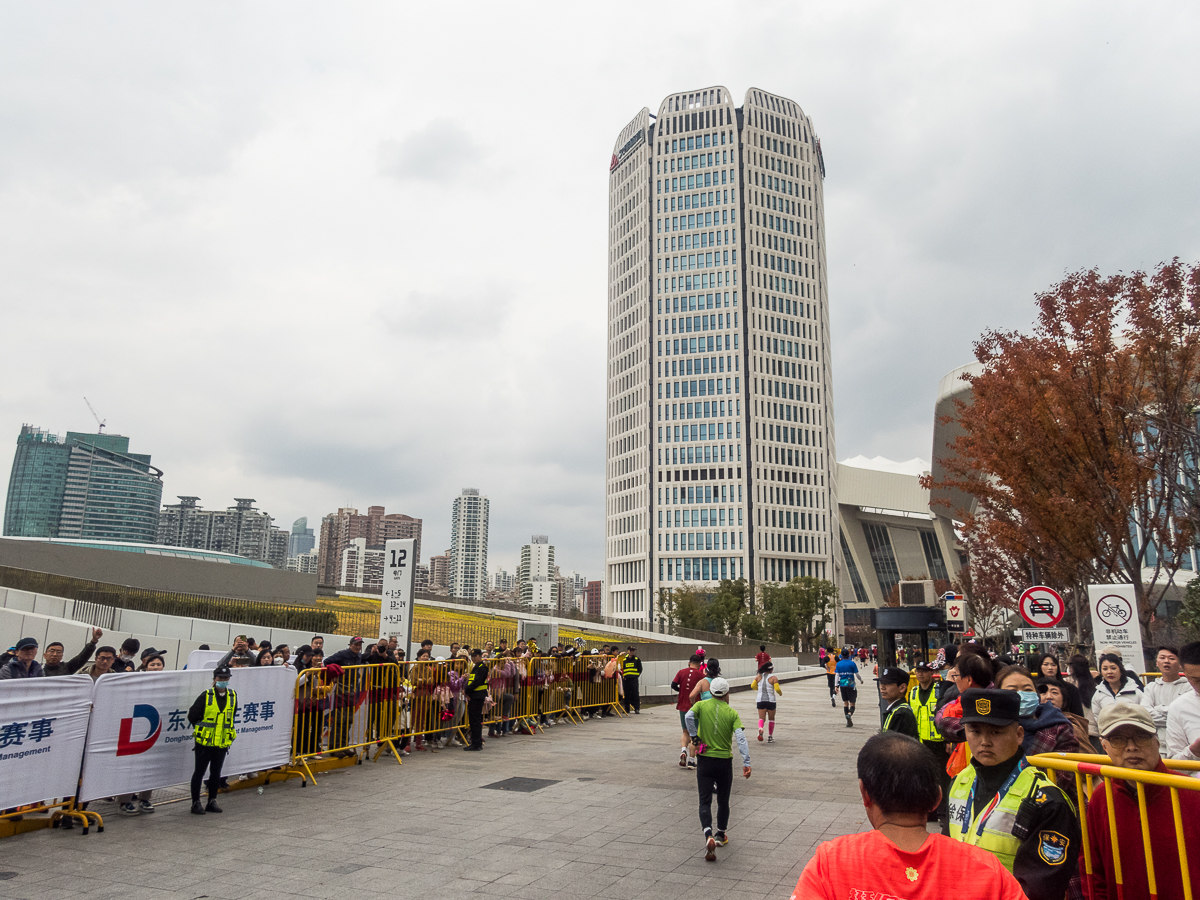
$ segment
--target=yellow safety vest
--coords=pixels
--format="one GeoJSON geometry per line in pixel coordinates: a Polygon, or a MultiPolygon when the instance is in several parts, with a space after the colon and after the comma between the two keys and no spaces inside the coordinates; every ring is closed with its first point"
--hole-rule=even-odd
{"type": "Polygon", "coordinates": [[[934,725],[934,717],[938,701],[935,681],[930,688],[928,699],[923,705],[919,699],[920,689],[919,683],[911,689],[908,696],[908,702],[917,719],[920,741],[940,741],[944,740],[934,725]]]}
{"type": "Polygon", "coordinates": [[[220,709],[216,702],[215,689],[207,690],[205,710],[203,720],[195,726],[194,735],[196,744],[225,749],[231,745],[236,737],[234,720],[237,702],[236,693],[231,689],[227,690],[224,710],[220,709]]]}
{"type": "Polygon", "coordinates": [[[636,664],[631,657],[626,657],[623,668],[623,674],[627,677],[632,676],[636,676],[640,673],[638,673],[636,664]]]}
{"type": "Polygon", "coordinates": [[[977,771],[971,764],[955,778],[949,794],[949,814],[950,836],[954,839],[992,853],[1011,873],[1017,851],[1024,840],[1014,834],[1017,816],[1023,801],[1040,789],[1059,790],[1036,767],[1025,765],[1008,789],[981,810],[977,816],[972,814],[973,799],[972,795],[977,771]]]}

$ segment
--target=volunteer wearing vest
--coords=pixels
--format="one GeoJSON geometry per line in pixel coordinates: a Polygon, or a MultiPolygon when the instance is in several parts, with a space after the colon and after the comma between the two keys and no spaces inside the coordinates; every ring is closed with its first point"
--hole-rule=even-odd
{"type": "Polygon", "coordinates": [[[934,680],[934,668],[929,662],[920,661],[915,666],[918,682],[908,693],[908,702],[917,720],[919,740],[932,754],[939,768],[942,798],[937,811],[930,814],[929,821],[940,821],[943,825],[943,834],[948,834],[947,802],[952,779],[946,771],[948,756],[946,742],[935,726],[934,718],[945,682],[934,680]]]}
{"type": "Polygon", "coordinates": [[[470,744],[463,749],[469,751],[481,751],[483,747],[482,725],[484,715],[483,711],[488,690],[489,667],[483,662],[482,651],[477,648],[471,651],[472,668],[468,676],[464,690],[467,701],[470,736],[470,744]]]}
{"type": "Polygon", "coordinates": [[[624,693],[624,708],[627,714],[632,706],[635,714],[640,714],[640,696],[639,679],[643,670],[642,661],[638,658],[635,648],[630,646],[622,664],[623,687],[624,693]]]}
{"type": "Polygon", "coordinates": [[[1017,691],[971,688],[962,694],[962,720],[972,757],[971,764],[956,777],[949,797],[950,837],[993,853],[1016,878],[1030,900],[1062,900],[1077,866],[1081,834],[1076,813],[1068,797],[1040,771],[1028,765],[1022,749],[1023,729],[1019,723],[1020,698],[1017,691]]]}
{"type": "Polygon", "coordinates": [[[195,766],[191,782],[192,814],[222,813],[215,800],[221,777],[221,769],[229,748],[236,737],[234,725],[237,708],[237,694],[229,688],[230,669],[223,665],[215,668],[213,687],[198,696],[188,712],[188,720],[194,727],[195,747],[195,766]],[[209,772],[207,806],[200,803],[200,791],[206,768],[209,772]]]}
{"type": "Polygon", "coordinates": [[[880,694],[888,705],[883,712],[883,731],[894,731],[918,740],[918,722],[906,699],[909,676],[905,670],[894,666],[882,669],[878,676],[880,694]]]}

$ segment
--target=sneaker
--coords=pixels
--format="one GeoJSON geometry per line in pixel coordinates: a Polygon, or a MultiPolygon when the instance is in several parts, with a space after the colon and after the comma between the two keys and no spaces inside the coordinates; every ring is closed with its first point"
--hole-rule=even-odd
{"type": "Polygon", "coordinates": [[[722,832],[717,832],[714,838],[716,845],[722,847],[728,845],[728,838],[726,834],[722,832]]]}
{"type": "Polygon", "coordinates": [[[836,701],[835,697],[831,694],[831,707],[837,708],[836,707],[836,701]]]}
{"type": "Polygon", "coordinates": [[[201,815],[205,815],[205,810],[202,804],[198,800],[191,805],[191,814],[201,815]]]}
{"type": "Polygon", "coordinates": [[[482,747],[468,746],[462,749],[466,751],[471,751],[475,752],[482,751],[482,747]]]}
{"type": "Polygon", "coordinates": [[[139,809],[141,813],[155,813],[155,807],[147,800],[141,800],[139,803],[139,809]]]}
{"type": "Polygon", "coordinates": [[[119,805],[119,811],[121,815],[134,816],[139,815],[139,811],[136,805],[132,802],[127,802],[119,805]]]}
{"type": "Polygon", "coordinates": [[[768,735],[766,743],[774,743],[774,740],[773,735],[768,735]]]}
{"type": "Polygon", "coordinates": [[[705,861],[716,861],[715,849],[717,845],[716,840],[710,835],[706,840],[706,846],[705,861]]]}
{"type": "Polygon", "coordinates": [[[206,813],[222,813],[223,811],[212,798],[210,799],[205,808],[206,813]]]}
{"type": "Polygon", "coordinates": [[[687,750],[681,750],[679,758],[679,766],[686,768],[688,763],[687,754],[687,750]]]}
{"type": "Polygon", "coordinates": [[[697,769],[697,763],[695,757],[688,759],[687,764],[687,768],[692,769],[697,769]]]}
{"type": "Polygon", "coordinates": [[[760,743],[764,741],[764,736],[762,731],[760,730],[757,735],[757,739],[760,743]]]}
{"type": "Polygon", "coordinates": [[[852,717],[848,714],[846,716],[846,727],[850,728],[853,727],[852,717]]]}

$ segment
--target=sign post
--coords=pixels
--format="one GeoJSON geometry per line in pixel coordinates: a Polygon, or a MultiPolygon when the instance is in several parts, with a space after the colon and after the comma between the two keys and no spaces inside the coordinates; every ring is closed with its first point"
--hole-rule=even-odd
{"type": "Polygon", "coordinates": [[[415,539],[389,539],[385,545],[380,625],[380,637],[387,638],[397,637],[399,648],[407,655],[411,652],[413,610],[414,603],[413,590],[415,567],[415,539]]]}
{"type": "Polygon", "coordinates": [[[1025,590],[1019,599],[1018,610],[1025,622],[1033,629],[1052,629],[1060,623],[1065,614],[1065,603],[1058,592],[1046,586],[1036,585],[1025,590]]]}
{"type": "Polygon", "coordinates": [[[1145,664],[1139,621],[1136,613],[1137,603],[1133,585],[1093,584],[1088,586],[1088,590],[1095,648],[1098,654],[1104,647],[1112,646],[1120,650],[1125,665],[1139,671],[1145,664]]]}
{"type": "Polygon", "coordinates": [[[944,596],[946,607],[946,630],[950,633],[965,633],[966,621],[966,607],[964,595],[948,592],[944,596]]]}

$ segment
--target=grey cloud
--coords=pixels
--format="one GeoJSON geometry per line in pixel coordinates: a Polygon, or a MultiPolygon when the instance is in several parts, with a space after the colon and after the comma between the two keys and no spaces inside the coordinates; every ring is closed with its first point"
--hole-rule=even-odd
{"type": "Polygon", "coordinates": [[[446,292],[435,293],[418,291],[410,292],[401,301],[378,308],[377,313],[391,335],[402,338],[410,336],[431,339],[476,338],[494,336],[505,322],[510,306],[510,296],[504,289],[493,288],[476,293],[457,294],[446,292]]]}
{"type": "Polygon", "coordinates": [[[452,119],[438,118],[400,140],[387,140],[382,142],[379,149],[380,172],[401,181],[415,181],[445,185],[464,179],[483,157],[482,149],[462,125],[452,119]]]}

